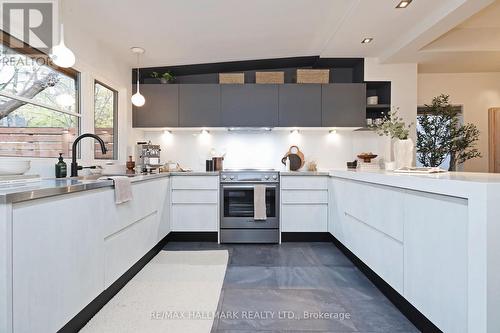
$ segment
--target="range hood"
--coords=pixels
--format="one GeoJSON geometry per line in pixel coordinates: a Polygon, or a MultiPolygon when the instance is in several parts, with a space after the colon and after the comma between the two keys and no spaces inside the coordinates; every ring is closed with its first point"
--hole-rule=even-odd
{"type": "Polygon", "coordinates": [[[270,132],[274,129],[271,127],[231,127],[227,128],[228,132],[235,133],[255,133],[270,132]]]}

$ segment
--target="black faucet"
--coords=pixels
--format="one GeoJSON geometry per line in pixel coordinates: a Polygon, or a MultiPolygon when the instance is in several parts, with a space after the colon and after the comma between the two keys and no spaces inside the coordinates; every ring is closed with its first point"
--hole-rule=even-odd
{"type": "Polygon", "coordinates": [[[78,175],[78,169],[79,171],[83,168],[77,164],[76,159],[76,149],[78,142],[82,139],[86,137],[90,137],[93,138],[99,142],[103,154],[106,154],[107,150],[104,142],[100,137],[94,134],[89,133],[85,133],[77,137],[73,143],[72,148],[72,154],[71,173],[71,177],[77,177],[78,175]]]}

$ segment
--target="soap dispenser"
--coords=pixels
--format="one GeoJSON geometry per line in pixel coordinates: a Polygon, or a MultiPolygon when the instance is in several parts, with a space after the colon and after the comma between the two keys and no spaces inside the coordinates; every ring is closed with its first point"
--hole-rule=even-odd
{"type": "Polygon", "coordinates": [[[59,154],[58,162],[55,166],[55,174],[56,178],[65,178],[67,175],[67,165],[64,161],[62,155],[62,153],[59,154]]]}

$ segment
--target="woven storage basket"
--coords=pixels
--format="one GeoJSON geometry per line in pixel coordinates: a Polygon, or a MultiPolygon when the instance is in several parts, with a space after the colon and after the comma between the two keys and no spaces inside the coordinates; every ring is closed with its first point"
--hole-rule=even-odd
{"type": "Polygon", "coordinates": [[[320,83],[325,84],[329,83],[329,69],[297,69],[297,83],[320,83]]]}
{"type": "Polygon", "coordinates": [[[256,72],[255,75],[256,75],[255,80],[257,84],[284,84],[284,72],[256,72]]]}
{"type": "Polygon", "coordinates": [[[219,73],[219,83],[222,84],[244,84],[244,73],[219,73]]]}

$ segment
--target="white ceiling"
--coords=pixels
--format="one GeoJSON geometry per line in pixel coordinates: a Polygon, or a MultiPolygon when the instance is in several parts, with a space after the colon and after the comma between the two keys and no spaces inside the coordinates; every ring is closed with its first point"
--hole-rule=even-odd
{"type": "MultiPolygon", "coordinates": [[[[326,57],[378,57],[387,62],[412,62],[425,46],[493,1],[489,0],[416,0],[406,9],[394,9],[400,0],[141,0],[65,0],[63,17],[68,29],[81,29],[100,41],[132,66],[135,59],[130,51],[130,46],[141,46],[147,50],[141,61],[141,67],[147,67],[300,56],[315,55],[326,57]],[[360,44],[363,37],[374,37],[372,44],[360,44]]],[[[475,24],[485,29],[492,28],[479,19],[475,24]]],[[[71,47],[71,40],[66,41],[71,47]]]]}

